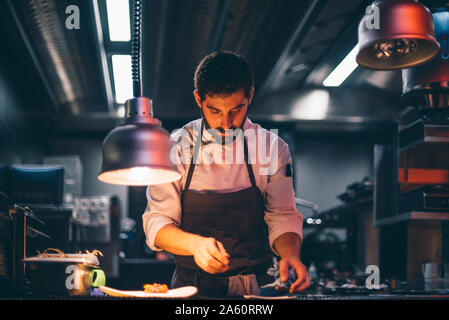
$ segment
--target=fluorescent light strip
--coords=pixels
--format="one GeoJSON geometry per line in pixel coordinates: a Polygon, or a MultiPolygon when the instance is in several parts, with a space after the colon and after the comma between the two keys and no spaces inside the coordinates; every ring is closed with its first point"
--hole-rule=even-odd
{"type": "Polygon", "coordinates": [[[130,24],[130,17],[129,0],[107,0],[106,3],[107,9],[107,13],[109,32],[110,41],[130,41],[131,37],[130,24]]]}
{"type": "Polygon", "coordinates": [[[133,98],[133,88],[131,66],[131,55],[112,55],[112,64],[114,80],[115,88],[115,99],[117,103],[124,103],[128,99],[133,98]]]}
{"type": "Polygon", "coordinates": [[[116,113],[119,118],[123,118],[124,117],[126,112],[125,107],[126,106],[122,105],[118,107],[116,113]]]}
{"type": "Polygon", "coordinates": [[[358,45],[356,45],[350,52],[341,62],[331,73],[323,82],[323,85],[327,87],[337,87],[341,85],[357,67],[358,65],[356,61],[356,57],[358,50],[358,45]]]}

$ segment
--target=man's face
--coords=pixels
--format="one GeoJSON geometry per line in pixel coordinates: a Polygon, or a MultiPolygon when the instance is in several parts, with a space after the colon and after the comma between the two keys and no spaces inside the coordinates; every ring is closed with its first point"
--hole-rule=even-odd
{"type": "MultiPolygon", "coordinates": [[[[251,102],[254,90],[254,87],[250,93],[249,98],[245,97],[244,90],[242,89],[228,96],[210,96],[206,94],[205,98],[202,102],[197,91],[194,91],[195,100],[197,104],[202,110],[208,129],[215,129],[219,131],[223,137],[225,134],[225,130],[229,130],[234,130],[241,127],[245,119],[248,107],[251,102]]],[[[233,134],[229,131],[227,135],[233,134]]]]}

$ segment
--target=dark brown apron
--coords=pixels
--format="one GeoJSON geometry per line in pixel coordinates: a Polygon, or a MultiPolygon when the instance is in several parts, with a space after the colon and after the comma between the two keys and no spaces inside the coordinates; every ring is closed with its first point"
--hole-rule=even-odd
{"type": "Polygon", "coordinates": [[[228,277],[239,274],[263,274],[272,262],[272,254],[269,245],[267,226],[264,220],[264,199],[256,184],[252,167],[248,160],[248,151],[246,139],[243,134],[245,160],[249,177],[251,182],[251,187],[239,191],[226,193],[199,193],[188,189],[192,178],[196,161],[201,144],[204,123],[202,123],[198,140],[195,144],[194,151],[186,180],[185,188],[181,195],[181,201],[182,215],[180,228],[185,231],[207,237],[212,237],[221,242],[229,255],[229,270],[224,273],[213,275],[204,271],[196,265],[193,256],[183,256],[175,255],[176,269],[171,283],[172,288],[188,285],[194,285],[198,287],[200,295],[213,296],[221,296],[226,295],[228,277]]]}

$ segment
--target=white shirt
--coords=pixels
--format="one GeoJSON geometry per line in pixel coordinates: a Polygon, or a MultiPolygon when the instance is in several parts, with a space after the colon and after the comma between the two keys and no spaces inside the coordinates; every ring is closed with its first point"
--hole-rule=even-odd
{"type": "MultiPolygon", "coordinates": [[[[303,217],[296,207],[292,176],[287,174],[287,165],[292,163],[288,145],[277,134],[267,130],[247,118],[243,126],[244,132],[248,142],[248,153],[255,177],[256,184],[263,196],[265,208],[264,219],[268,227],[269,243],[274,253],[278,254],[273,247],[274,242],[281,234],[289,232],[296,233],[302,241],[302,231],[303,217]]],[[[180,225],[181,217],[181,193],[184,189],[193,151],[193,145],[196,141],[201,127],[201,118],[188,123],[179,130],[171,133],[172,149],[172,159],[177,162],[177,167],[183,178],[175,182],[148,186],[146,194],[148,202],[146,210],[143,215],[143,225],[148,246],[155,251],[161,251],[154,244],[156,234],[162,227],[168,224],[180,225]]],[[[215,135],[204,128],[201,147],[189,188],[189,191],[222,193],[233,192],[248,188],[251,184],[244,158],[243,139],[241,133],[233,142],[223,145],[215,135]]]]}

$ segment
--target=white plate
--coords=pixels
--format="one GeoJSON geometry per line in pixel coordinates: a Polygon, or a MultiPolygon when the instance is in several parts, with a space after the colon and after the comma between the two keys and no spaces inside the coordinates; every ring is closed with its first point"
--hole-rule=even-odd
{"type": "Polygon", "coordinates": [[[293,295],[277,296],[267,296],[249,295],[245,295],[243,296],[245,299],[249,299],[266,300],[293,300],[297,299],[297,297],[293,295]]]}
{"type": "Polygon", "coordinates": [[[174,289],[171,289],[164,293],[146,293],[143,291],[139,291],[119,290],[104,286],[99,287],[103,292],[111,296],[118,297],[128,297],[151,298],[186,298],[195,295],[198,291],[196,287],[190,286],[183,287],[174,289]]]}
{"type": "Polygon", "coordinates": [[[30,263],[37,262],[35,263],[45,262],[68,263],[79,263],[84,264],[99,265],[99,260],[95,255],[85,254],[66,254],[63,256],[52,254],[50,254],[47,256],[40,255],[32,257],[29,257],[22,260],[25,263],[30,263]]]}

